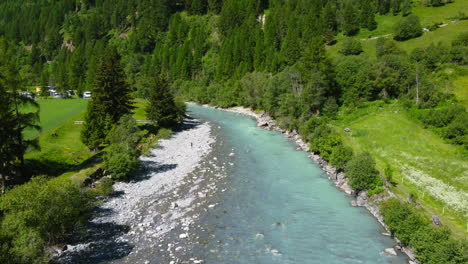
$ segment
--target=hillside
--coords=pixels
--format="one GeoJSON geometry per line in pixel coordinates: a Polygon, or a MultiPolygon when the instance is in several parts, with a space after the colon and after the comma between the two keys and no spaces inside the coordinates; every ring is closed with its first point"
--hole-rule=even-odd
{"type": "MultiPolygon", "coordinates": [[[[357,193],[366,192],[377,201],[389,195],[386,188],[396,193],[400,202],[381,202],[389,216],[390,232],[405,239],[403,243],[414,248],[422,263],[463,263],[462,249],[466,243],[468,210],[467,198],[468,130],[467,96],[468,92],[468,13],[468,0],[312,0],[113,0],[91,1],[59,0],[21,1],[0,1],[0,53],[10,54],[24,86],[53,85],[59,90],[76,90],[78,94],[96,88],[97,66],[110,50],[116,54],[113,58],[120,61],[132,94],[140,104],[153,95],[157,87],[169,87],[174,95],[185,100],[224,107],[241,106],[268,112],[284,130],[297,131],[310,143],[312,151],[346,174],[357,193]],[[454,252],[446,250],[454,244],[461,245],[454,252]],[[440,218],[440,223],[433,222],[433,217],[440,218]],[[156,87],[154,82],[155,75],[159,78],[156,87]]],[[[67,165],[75,161],[75,153],[83,161],[89,157],[83,145],[70,145],[78,148],[60,148],[69,138],[51,138],[53,130],[77,138],[78,132],[70,123],[78,118],[82,106],[75,107],[43,117],[45,132],[41,137],[45,152],[31,153],[45,159],[56,151],[60,159],[64,153],[67,165]]],[[[144,116],[143,110],[137,109],[137,116],[144,116]]]]}

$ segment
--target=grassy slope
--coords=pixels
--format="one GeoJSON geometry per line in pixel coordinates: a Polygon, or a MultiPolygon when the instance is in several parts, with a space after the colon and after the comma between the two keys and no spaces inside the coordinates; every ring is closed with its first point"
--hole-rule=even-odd
{"type": "Polygon", "coordinates": [[[419,201],[423,206],[428,216],[435,215],[439,216],[443,222],[449,226],[459,235],[466,235],[468,231],[466,227],[466,221],[468,201],[468,165],[467,158],[459,147],[445,143],[440,137],[408,117],[405,111],[396,103],[384,105],[377,102],[371,106],[361,109],[333,123],[341,133],[345,143],[353,148],[356,152],[365,151],[371,152],[376,159],[378,168],[382,172],[389,165],[394,171],[394,181],[398,184],[392,189],[402,200],[406,200],[410,193],[417,195],[419,201]],[[459,204],[466,210],[458,211],[452,210],[448,203],[459,204]],[[351,133],[342,132],[345,127],[351,128],[351,133]],[[422,179],[426,182],[421,184],[422,179]]]}
{"type": "MultiPolygon", "coordinates": [[[[40,123],[42,127],[42,133],[45,133],[56,127],[60,126],[61,124],[79,114],[85,110],[87,105],[87,100],[81,99],[51,99],[49,100],[38,100],[40,107],[40,123]]],[[[26,134],[27,137],[35,137],[39,135],[39,133],[35,131],[27,131],[26,134]]],[[[26,112],[29,109],[25,109],[26,112]]]]}
{"type": "MultiPolygon", "coordinates": [[[[457,0],[453,3],[438,7],[425,7],[417,1],[413,6],[413,13],[420,17],[421,23],[423,27],[427,28],[435,23],[445,23],[449,25],[438,29],[434,31],[429,32],[418,38],[402,42],[398,42],[399,47],[408,52],[412,50],[416,47],[423,47],[433,43],[437,43],[442,42],[449,45],[453,39],[457,37],[459,33],[468,31],[468,20],[453,22],[459,15],[460,11],[468,12],[468,0],[457,0]]],[[[370,37],[382,36],[393,33],[394,25],[401,19],[401,15],[394,16],[390,14],[382,16],[377,16],[378,27],[373,32],[365,29],[361,30],[355,38],[360,39],[363,46],[363,51],[373,57],[375,56],[375,46],[376,40],[366,40],[370,37]]],[[[329,47],[330,54],[335,58],[338,54],[339,44],[333,46],[329,47]]],[[[337,37],[338,43],[344,38],[341,34],[337,37]]],[[[393,36],[386,36],[390,38],[393,36]]]]}
{"type": "Polygon", "coordinates": [[[460,76],[453,81],[452,86],[452,91],[451,91],[457,98],[460,102],[462,102],[468,109],[468,75],[464,75],[466,76],[460,76]]]}
{"type": "MultiPolygon", "coordinates": [[[[370,151],[376,159],[378,168],[382,172],[388,165],[395,171],[394,180],[398,184],[392,189],[402,200],[406,200],[410,193],[417,195],[418,201],[422,206],[421,211],[429,216],[436,215],[458,235],[467,237],[468,231],[468,214],[466,210],[468,199],[468,162],[466,152],[455,146],[447,144],[437,135],[426,129],[414,119],[409,118],[404,109],[395,104],[379,106],[378,102],[372,106],[361,109],[334,123],[342,134],[343,140],[356,151],[370,151]],[[457,203],[466,209],[456,211],[449,204],[456,205],[457,203]],[[349,127],[353,130],[350,134],[343,132],[344,127],[349,127]]],[[[460,12],[468,12],[468,0],[456,0],[455,2],[441,7],[424,7],[417,0],[413,5],[413,13],[419,16],[423,27],[427,28],[435,23],[445,23],[449,25],[430,32],[424,33],[421,37],[397,43],[399,47],[407,52],[411,52],[415,47],[423,47],[441,42],[447,45],[461,33],[468,31],[468,20],[453,22],[460,12]]],[[[373,37],[387,35],[393,33],[393,27],[400,20],[401,16],[386,15],[376,17],[378,28],[373,31],[363,30],[355,37],[361,41],[365,54],[375,58],[375,49],[376,39],[367,39],[373,37]]],[[[468,75],[459,69],[444,69],[451,72],[448,88],[463,104],[468,105],[468,75]]],[[[340,56],[338,52],[340,44],[328,47],[329,55],[333,58],[340,56]]],[[[340,35],[337,39],[339,43],[344,37],[340,35]]]]}
{"type": "MultiPolygon", "coordinates": [[[[41,118],[41,125],[47,127],[47,131],[42,133],[39,137],[40,150],[31,152],[26,155],[26,159],[35,164],[35,168],[43,168],[44,173],[56,175],[64,173],[62,176],[66,177],[70,176],[78,182],[83,179],[99,166],[100,159],[83,144],[80,139],[80,133],[83,126],[73,123],[78,120],[84,120],[84,115],[87,103],[86,100],[44,100],[39,102],[41,106],[41,115],[47,118],[41,118]],[[60,109],[70,109],[60,115],[60,109]],[[51,126],[57,124],[55,127],[51,126]]],[[[135,103],[134,118],[142,120],[146,119],[144,109],[145,101],[138,99],[135,103]]]]}

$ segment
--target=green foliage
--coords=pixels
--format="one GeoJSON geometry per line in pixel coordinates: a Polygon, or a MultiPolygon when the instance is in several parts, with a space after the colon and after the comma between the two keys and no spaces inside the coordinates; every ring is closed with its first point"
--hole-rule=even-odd
{"type": "Polygon", "coordinates": [[[394,198],[392,198],[382,203],[381,210],[385,222],[393,234],[400,239],[402,243],[415,249],[419,261],[424,264],[429,264],[446,263],[457,264],[465,263],[468,258],[466,251],[467,245],[467,241],[457,241],[451,238],[450,231],[444,227],[435,227],[430,225],[410,204],[402,202],[394,198]]]}
{"type": "Polygon", "coordinates": [[[119,121],[120,117],[132,112],[133,107],[130,95],[130,89],[125,79],[125,75],[120,62],[120,57],[115,49],[109,48],[101,60],[97,71],[92,94],[92,98],[88,105],[85,121],[81,135],[81,141],[91,149],[96,149],[106,143],[106,138],[108,133],[114,124],[119,121]]]}
{"type": "Polygon", "coordinates": [[[104,177],[97,182],[96,186],[89,191],[89,194],[94,197],[100,197],[107,196],[111,195],[114,191],[113,186],[113,181],[111,178],[105,177],[104,177]]]}
{"type": "Polygon", "coordinates": [[[341,26],[343,31],[345,35],[349,36],[353,36],[359,32],[359,18],[358,11],[355,5],[351,1],[347,1],[343,10],[342,17],[343,21],[341,26]]]}
{"type": "Polygon", "coordinates": [[[344,170],[347,166],[348,162],[353,158],[353,150],[349,147],[339,144],[333,151],[330,157],[330,161],[331,165],[338,169],[340,169],[344,170]]]}
{"type": "Polygon", "coordinates": [[[363,152],[354,156],[349,162],[346,168],[346,174],[350,181],[351,187],[357,191],[363,191],[371,189],[382,184],[378,175],[378,173],[375,167],[375,162],[371,154],[367,152],[363,152]]]}
{"type": "Polygon", "coordinates": [[[140,132],[136,122],[131,115],[125,115],[120,120],[116,126],[111,130],[108,136],[109,140],[112,144],[107,148],[104,157],[104,166],[115,180],[127,180],[136,172],[137,172],[140,166],[140,162],[138,158],[140,153],[138,146],[141,138],[140,132]]]}
{"type": "Polygon", "coordinates": [[[151,87],[149,100],[146,109],[148,119],[157,122],[158,126],[168,128],[166,127],[171,127],[182,122],[185,111],[181,104],[176,105],[176,103],[172,94],[169,89],[169,83],[166,77],[162,74],[155,78],[151,87]]]}
{"type": "Polygon", "coordinates": [[[85,223],[91,206],[90,199],[81,191],[79,187],[68,180],[57,179],[49,180],[44,177],[36,177],[26,184],[16,187],[0,197],[0,209],[3,213],[3,217],[1,220],[0,240],[2,253],[0,258],[6,258],[3,263],[42,263],[45,255],[44,249],[48,245],[62,241],[66,236],[78,226],[85,223]]]}
{"type": "Polygon", "coordinates": [[[397,40],[402,41],[421,36],[423,32],[421,24],[418,16],[414,15],[410,15],[408,16],[403,18],[395,25],[394,34],[395,34],[394,39],[397,40]]]}
{"type": "Polygon", "coordinates": [[[38,142],[34,139],[26,138],[24,135],[27,130],[35,130],[40,131],[40,126],[38,125],[39,117],[39,104],[31,98],[25,96],[20,93],[21,88],[21,78],[17,70],[16,62],[13,59],[14,49],[9,43],[0,38],[0,120],[2,124],[0,127],[0,158],[1,192],[4,192],[7,176],[10,180],[15,177],[19,178],[24,170],[24,156],[28,148],[38,148],[38,142]],[[25,108],[31,109],[28,111],[21,111],[25,108]]]}
{"type": "Polygon", "coordinates": [[[330,160],[331,156],[335,151],[338,148],[342,145],[341,138],[338,134],[334,133],[332,129],[326,124],[316,127],[310,137],[310,146],[311,144],[310,150],[318,153],[326,160],[330,160]]]}
{"type": "Polygon", "coordinates": [[[393,177],[394,173],[392,168],[391,167],[387,165],[384,170],[384,175],[386,179],[389,183],[393,184],[393,177]]]}
{"type": "Polygon", "coordinates": [[[127,180],[135,173],[139,170],[140,166],[140,162],[134,152],[127,149],[120,145],[112,145],[106,150],[105,161],[105,166],[111,175],[113,180],[127,180]]]}
{"type": "Polygon", "coordinates": [[[359,40],[357,40],[354,38],[346,38],[343,42],[341,48],[339,52],[345,55],[358,55],[363,52],[362,47],[362,46],[359,40]]]}
{"type": "Polygon", "coordinates": [[[432,109],[424,111],[422,110],[416,112],[416,116],[427,126],[435,128],[436,130],[442,137],[447,139],[453,143],[461,145],[468,147],[467,134],[468,136],[468,113],[463,105],[452,105],[450,106],[438,109],[432,109]]]}

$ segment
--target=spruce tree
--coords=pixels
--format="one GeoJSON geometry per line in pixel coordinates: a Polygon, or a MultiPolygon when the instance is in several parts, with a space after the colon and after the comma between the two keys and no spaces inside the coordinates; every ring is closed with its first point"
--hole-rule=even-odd
{"type": "Polygon", "coordinates": [[[402,5],[402,9],[401,9],[403,17],[404,16],[406,16],[410,15],[412,11],[411,0],[403,0],[402,5]]]}
{"type": "Polygon", "coordinates": [[[84,126],[81,135],[82,142],[92,149],[96,149],[106,142],[106,136],[112,127],[112,125],[117,123],[123,115],[131,113],[133,108],[132,103],[132,99],[130,94],[131,90],[126,82],[124,72],[120,63],[120,57],[115,49],[109,48],[101,59],[97,70],[92,93],[92,98],[88,105],[84,126]]]}
{"type": "Polygon", "coordinates": [[[353,36],[359,32],[359,19],[358,12],[355,6],[350,2],[348,2],[345,6],[342,15],[342,31],[343,29],[345,35],[349,36],[353,36]]]}
{"type": "Polygon", "coordinates": [[[181,122],[182,120],[177,107],[175,103],[174,98],[170,91],[169,86],[169,82],[165,73],[160,74],[152,80],[153,84],[149,91],[149,101],[147,106],[145,110],[147,114],[148,119],[157,122],[158,126],[163,127],[172,127],[181,122]]]}
{"type": "Polygon", "coordinates": [[[39,105],[32,99],[20,94],[20,88],[22,84],[16,65],[13,61],[15,51],[12,49],[6,41],[0,40],[0,118],[1,122],[0,131],[0,175],[2,183],[2,192],[5,190],[6,178],[21,177],[24,167],[24,154],[29,147],[38,148],[38,141],[35,139],[26,139],[23,134],[26,129],[41,130],[38,124],[39,118],[39,105]],[[27,112],[20,111],[27,106],[34,110],[27,112]]]}

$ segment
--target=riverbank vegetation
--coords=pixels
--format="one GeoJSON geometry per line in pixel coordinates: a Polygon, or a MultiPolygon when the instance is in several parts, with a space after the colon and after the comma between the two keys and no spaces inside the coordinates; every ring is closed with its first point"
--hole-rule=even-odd
{"type": "MultiPolygon", "coordinates": [[[[384,192],[386,186],[402,200],[418,196],[419,215],[426,219],[435,214],[459,237],[466,235],[466,218],[468,214],[466,177],[467,135],[465,83],[468,58],[466,0],[445,1],[333,0],[190,0],[186,1],[150,0],[61,1],[9,1],[0,4],[0,36],[14,48],[9,53],[25,86],[54,85],[60,90],[94,91],[86,115],[77,118],[85,121],[82,139],[85,144],[77,143],[69,151],[46,149],[50,153],[67,156],[67,165],[81,171],[83,167],[75,164],[88,164],[86,170],[103,161],[101,156],[85,148],[101,151],[108,167],[120,178],[126,178],[131,172],[118,168],[123,158],[133,168],[135,154],[122,154],[133,142],[120,141],[115,145],[110,143],[109,133],[118,122],[130,135],[146,133],[134,131],[130,120],[122,121],[122,116],[129,114],[134,96],[151,100],[135,100],[141,107],[135,110],[137,116],[148,114],[147,118],[166,127],[181,121],[184,105],[174,101],[174,97],[226,107],[239,105],[268,112],[285,129],[298,131],[323,158],[347,174],[353,187],[375,194],[384,192]],[[124,98],[124,109],[118,108],[112,98],[124,98]]],[[[66,125],[46,132],[41,136],[59,144],[67,141],[61,134],[76,133],[70,120],[66,125]]],[[[422,262],[430,263],[424,256],[425,248],[413,244],[422,262]]],[[[60,164],[49,163],[51,172],[60,164]]],[[[57,176],[65,171],[57,170],[57,176]]]]}

